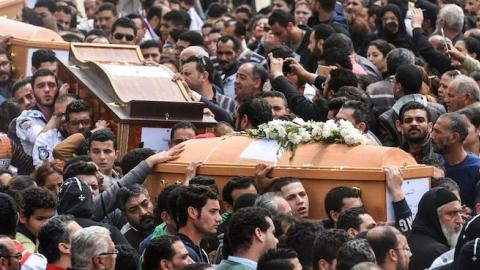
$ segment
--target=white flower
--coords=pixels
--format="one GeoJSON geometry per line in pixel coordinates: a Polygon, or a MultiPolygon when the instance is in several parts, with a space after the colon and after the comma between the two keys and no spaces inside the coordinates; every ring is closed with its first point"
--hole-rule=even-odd
{"type": "Polygon", "coordinates": [[[300,125],[304,125],[306,123],[302,118],[298,118],[298,117],[294,119],[293,118],[292,122],[297,124],[300,125]]]}
{"type": "Polygon", "coordinates": [[[302,140],[302,137],[299,135],[295,133],[292,132],[288,134],[288,139],[291,143],[295,144],[299,144],[302,140]]]}

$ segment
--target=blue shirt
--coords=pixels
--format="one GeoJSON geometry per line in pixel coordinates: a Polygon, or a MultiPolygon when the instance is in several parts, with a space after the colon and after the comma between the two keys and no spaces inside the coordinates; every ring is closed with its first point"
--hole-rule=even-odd
{"type": "Polygon", "coordinates": [[[465,159],[460,163],[456,165],[451,166],[443,162],[446,170],[446,177],[453,179],[457,183],[460,188],[460,195],[463,203],[467,205],[468,207],[473,208],[474,204],[474,191],[477,184],[480,178],[480,158],[470,153],[468,153],[465,159]]]}
{"type": "Polygon", "coordinates": [[[228,259],[230,261],[238,263],[249,267],[253,269],[257,269],[257,262],[251,260],[246,258],[239,257],[233,256],[229,256],[228,259]]]}

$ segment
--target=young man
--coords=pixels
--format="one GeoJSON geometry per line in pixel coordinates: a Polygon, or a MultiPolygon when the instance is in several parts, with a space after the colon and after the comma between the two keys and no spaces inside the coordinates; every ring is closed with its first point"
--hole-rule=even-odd
{"type": "Polygon", "coordinates": [[[255,270],[260,257],[269,250],[275,248],[278,242],[274,234],[275,228],[270,214],[266,209],[255,207],[246,207],[239,210],[233,214],[229,222],[225,239],[232,254],[215,268],[217,270],[230,270],[234,269],[249,270],[255,270]]]}
{"type": "Polygon", "coordinates": [[[338,220],[337,225],[336,223],[338,229],[344,229],[347,233],[353,237],[355,237],[360,233],[367,231],[375,227],[377,223],[373,219],[371,215],[367,212],[365,208],[361,207],[354,207],[356,208],[351,208],[340,214],[338,220]]]}
{"type": "Polygon", "coordinates": [[[110,33],[112,28],[113,23],[114,23],[117,18],[117,11],[115,5],[109,2],[108,2],[101,4],[98,8],[95,14],[95,28],[98,28],[102,30],[106,33],[110,33]]]}
{"type": "Polygon", "coordinates": [[[406,238],[399,230],[394,227],[386,225],[388,226],[377,226],[366,233],[366,238],[373,250],[378,264],[384,270],[407,270],[409,266],[410,258],[412,254],[408,245],[406,238]]]}
{"type": "Polygon", "coordinates": [[[292,214],[297,217],[303,218],[307,218],[309,214],[309,202],[308,195],[305,190],[304,186],[302,184],[299,179],[286,177],[284,178],[280,178],[273,186],[273,192],[279,192],[288,202],[292,210],[292,214]]]}
{"type": "Polygon", "coordinates": [[[183,142],[194,138],[197,134],[197,129],[192,123],[188,122],[179,122],[172,126],[172,127],[170,135],[170,140],[169,144],[171,148],[172,147],[179,144],[183,142]]]}
{"type": "Polygon", "coordinates": [[[140,44],[140,48],[143,56],[145,60],[150,60],[156,63],[160,63],[161,53],[161,49],[159,45],[156,41],[152,40],[146,40],[140,44]]]}
{"type": "Polygon", "coordinates": [[[146,248],[143,258],[142,269],[145,270],[180,270],[185,266],[193,263],[185,246],[178,236],[165,235],[155,239],[150,242],[146,248]]]}
{"type": "Polygon", "coordinates": [[[120,178],[120,174],[114,168],[114,163],[118,156],[117,143],[115,134],[111,131],[107,129],[102,129],[94,132],[90,137],[88,151],[88,155],[97,166],[99,170],[103,177],[103,183],[104,189],[107,189],[112,183],[120,178]]]}
{"type": "Polygon", "coordinates": [[[313,270],[326,270],[335,269],[337,255],[340,248],[343,244],[352,239],[344,230],[334,229],[330,229],[322,232],[317,236],[314,242],[312,258],[313,262],[313,270]]]}
{"type": "Polygon", "coordinates": [[[72,216],[59,215],[50,219],[42,226],[38,235],[38,240],[39,244],[38,251],[46,257],[48,263],[46,269],[49,270],[65,270],[71,267],[71,256],[70,252],[71,246],[71,240],[74,233],[81,229],[80,225],[74,221],[72,216]]]}
{"type": "Polygon", "coordinates": [[[280,269],[289,270],[302,270],[302,266],[298,259],[297,254],[294,250],[288,249],[278,248],[280,249],[272,249],[268,251],[260,257],[259,262],[258,260],[257,270],[276,270],[280,269]]]}
{"type": "Polygon", "coordinates": [[[21,111],[28,110],[32,109],[36,104],[36,100],[34,96],[30,78],[25,78],[27,79],[22,79],[17,81],[13,84],[12,91],[12,95],[21,111]]]}
{"type": "Polygon", "coordinates": [[[125,17],[121,17],[116,20],[113,24],[109,39],[112,44],[116,44],[135,45],[135,39],[137,32],[136,26],[131,19],[125,17]]]}
{"type": "Polygon", "coordinates": [[[31,70],[32,74],[35,74],[38,70],[43,69],[47,69],[51,71],[56,75],[57,71],[57,67],[56,56],[55,52],[49,49],[40,49],[34,52],[33,53],[31,59],[32,65],[31,70]]]}
{"type": "Polygon", "coordinates": [[[149,193],[145,187],[136,183],[135,185],[124,187],[117,193],[117,198],[119,207],[123,215],[129,223],[122,227],[121,232],[129,242],[133,248],[135,248],[138,252],[140,242],[146,238],[151,233],[152,233],[155,226],[153,212],[153,205],[150,199],[149,193]]]}
{"type": "Polygon", "coordinates": [[[12,93],[13,77],[10,59],[8,58],[8,54],[6,50],[2,48],[0,48],[0,103],[11,97],[12,93]]]}
{"type": "Polygon", "coordinates": [[[31,252],[35,252],[36,239],[42,225],[49,219],[55,215],[55,209],[57,206],[57,202],[52,193],[43,188],[36,187],[32,187],[22,191],[23,208],[19,215],[19,223],[17,226],[17,231],[16,238],[25,248],[31,252]]]}
{"type": "Polygon", "coordinates": [[[38,104],[30,110],[23,111],[16,121],[16,134],[20,140],[25,152],[31,156],[34,144],[38,135],[43,129],[52,116],[54,111],[54,103],[58,93],[57,82],[55,74],[49,70],[41,69],[32,76],[32,81],[33,93],[38,104]]]}
{"type": "Polygon", "coordinates": [[[176,211],[174,217],[178,227],[178,235],[186,247],[191,258],[196,262],[201,262],[208,263],[208,258],[206,253],[200,246],[202,239],[208,234],[215,234],[221,221],[219,201],[217,195],[208,187],[196,185],[191,185],[182,190],[177,200],[176,211]]]}
{"type": "Polygon", "coordinates": [[[343,212],[351,208],[356,207],[363,207],[363,203],[360,197],[359,191],[350,187],[340,186],[332,189],[328,191],[325,197],[324,203],[325,211],[327,215],[328,219],[323,222],[325,228],[335,228],[339,215],[343,212]]]}

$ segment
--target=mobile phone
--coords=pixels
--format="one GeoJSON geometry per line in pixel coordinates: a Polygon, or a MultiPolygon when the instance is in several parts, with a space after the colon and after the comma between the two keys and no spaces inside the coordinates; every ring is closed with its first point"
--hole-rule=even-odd
{"type": "MultiPolygon", "coordinates": [[[[443,28],[440,28],[441,33],[443,40],[444,43],[448,50],[452,49],[451,48],[448,42],[447,41],[446,37],[445,36],[443,28]]],[[[450,57],[449,53],[448,55],[447,53],[448,57],[450,57]]]]}

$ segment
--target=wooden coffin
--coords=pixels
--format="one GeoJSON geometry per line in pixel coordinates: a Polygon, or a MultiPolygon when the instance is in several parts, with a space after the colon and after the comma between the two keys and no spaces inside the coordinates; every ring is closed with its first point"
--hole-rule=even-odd
{"type": "Polygon", "coordinates": [[[69,43],[63,41],[60,35],[49,29],[28,24],[0,17],[1,35],[7,36],[11,36],[9,50],[11,59],[13,63],[14,72],[17,79],[31,75],[31,57],[34,52],[39,49],[51,49],[55,51],[58,59],[67,62],[69,43]]]}
{"type": "Polygon", "coordinates": [[[111,127],[117,134],[119,149],[121,155],[134,148],[142,146],[160,150],[167,148],[170,128],[179,121],[190,121],[201,129],[214,126],[217,122],[211,117],[203,114],[203,104],[192,100],[187,91],[180,82],[172,80],[173,74],[170,70],[163,66],[146,66],[141,63],[144,61],[138,46],[116,45],[82,44],[72,43],[71,45],[68,65],[60,61],[58,76],[61,81],[69,83],[72,91],[90,103],[94,112],[94,118],[110,121],[111,127]]]}
{"type": "Polygon", "coordinates": [[[293,162],[289,162],[290,154],[285,151],[278,160],[272,162],[271,157],[276,155],[276,150],[263,142],[241,136],[187,140],[185,150],[177,160],[157,166],[150,175],[147,181],[147,187],[152,198],[156,197],[163,188],[178,181],[183,181],[185,168],[192,161],[204,163],[198,170],[198,175],[214,176],[220,189],[233,176],[253,176],[255,165],[259,163],[274,164],[273,177],[297,177],[301,180],[309,196],[310,204],[310,218],[317,219],[326,217],[324,209],[324,197],[329,190],[336,186],[344,186],[357,187],[361,189],[363,202],[372,215],[377,220],[393,220],[393,211],[386,206],[391,205],[388,201],[385,182],[385,174],[381,167],[385,165],[396,165],[401,167],[402,174],[406,180],[403,187],[407,195],[407,201],[415,214],[419,198],[430,188],[430,179],[433,174],[433,168],[417,164],[413,158],[405,152],[397,148],[370,146],[360,146],[352,147],[340,144],[307,144],[298,146],[293,162]]]}
{"type": "Polygon", "coordinates": [[[0,0],[0,17],[5,17],[9,19],[15,19],[17,15],[22,9],[25,5],[25,1],[23,0],[0,0]]]}

